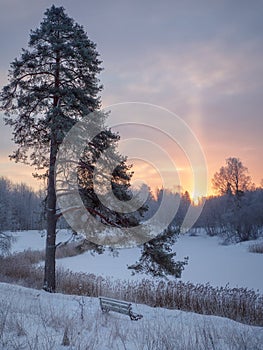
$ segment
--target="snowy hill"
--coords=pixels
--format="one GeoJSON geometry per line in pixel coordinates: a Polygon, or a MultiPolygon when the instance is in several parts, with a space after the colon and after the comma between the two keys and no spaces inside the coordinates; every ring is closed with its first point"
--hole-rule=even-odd
{"type": "Polygon", "coordinates": [[[43,291],[35,290],[3,283],[0,283],[0,349],[8,350],[15,349],[53,350],[58,349],[87,350],[113,350],[117,349],[136,350],[176,350],[205,350],[209,349],[226,350],[263,350],[263,333],[262,328],[245,325],[223,318],[212,316],[204,316],[183,311],[154,308],[143,305],[133,305],[134,311],[144,314],[140,321],[132,321],[126,316],[116,313],[102,314],[99,307],[99,303],[97,298],[70,296],[59,294],[49,294],[43,291]],[[61,345],[65,332],[70,344],[67,348],[61,345]]]}

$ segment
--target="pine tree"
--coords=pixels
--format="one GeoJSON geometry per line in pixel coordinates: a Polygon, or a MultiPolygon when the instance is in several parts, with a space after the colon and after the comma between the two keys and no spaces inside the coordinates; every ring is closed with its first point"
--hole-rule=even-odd
{"type": "Polygon", "coordinates": [[[187,265],[188,261],[188,257],[184,257],[184,261],[176,261],[174,260],[176,253],[172,251],[172,246],[176,241],[176,236],[180,232],[175,232],[169,226],[164,232],[158,235],[153,239],[143,244],[141,248],[141,255],[140,259],[136,263],[129,266],[129,269],[133,270],[133,274],[138,273],[144,273],[152,275],[154,277],[159,277],[164,278],[168,275],[174,276],[176,278],[180,278],[185,265],[187,265]]]}
{"type": "Polygon", "coordinates": [[[6,114],[5,122],[13,128],[13,140],[19,146],[11,157],[16,161],[32,165],[38,170],[47,170],[45,174],[48,178],[47,201],[47,232],[44,289],[55,292],[55,260],[56,238],[56,226],[58,217],[56,213],[55,170],[56,159],[59,147],[65,135],[75,123],[100,107],[100,99],[98,95],[102,88],[97,77],[101,70],[99,56],[94,43],[89,39],[82,26],[78,25],[67,15],[62,7],[53,6],[46,11],[45,16],[38,29],[31,31],[28,49],[23,49],[21,57],[12,61],[9,73],[9,84],[3,88],[1,96],[2,108],[6,114]]]}
{"type": "Polygon", "coordinates": [[[127,202],[132,199],[133,196],[130,190],[130,181],[133,174],[131,170],[131,166],[127,165],[126,158],[119,154],[116,147],[120,138],[118,134],[114,134],[111,130],[105,130],[97,135],[89,144],[81,158],[78,167],[78,182],[80,195],[85,206],[90,213],[94,216],[99,215],[100,221],[112,227],[121,227],[124,232],[126,228],[133,227],[139,224],[139,219],[147,209],[143,206],[139,207],[134,214],[132,206],[129,213],[123,213],[121,210],[117,211],[110,209],[111,193],[116,198],[127,206],[127,202]],[[94,171],[96,167],[100,169],[100,174],[103,178],[99,182],[100,187],[99,189],[100,199],[97,195],[98,190],[94,190],[94,171]],[[111,152],[103,160],[98,163],[105,151],[111,152]],[[110,183],[111,189],[106,188],[106,185],[110,183]],[[114,169],[113,172],[108,172],[108,169],[114,169]]]}
{"type": "MultiPolygon", "coordinates": [[[[100,99],[99,94],[102,88],[97,77],[102,69],[96,46],[88,37],[84,29],[66,14],[63,7],[57,7],[53,6],[47,10],[38,30],[31,31],[28,49],[23,49],[20,58],[13,61],[9,73],[9,84],[4,87],[1,94],[1,108],[6,114],[5,122],[13,128],[13,140],[19,146],[10,158],[18,162],[22,162],[35,167],[36,171],[35,176],[47,178],[47,193],[46,206],[47,228],[46,251],[44,281],[44,289],[50,292],[55,292],[56,283],[55,271],[56,230],[58,220],[62,214],[57,206],[57,195],[55,185],[58,153],[64,139],[73,126],[83,119],[94,118],[89,122],[93,125],[97,123],[99,132],[88,144],[78,162],[77,171],[80,195],[87,210],[97,219],[112,227],[128,228],[138,225],[138,212],[140,216],[146,210],[143,206],[135,213],[125,214],[110,210],[100,202],[98,197],[94,190],[92,179],[96,163],[104,150],[113,146],[104,165],[118,163],[110,177],[111,188],[115,196],[125,202],[132,196],[129,190],[132,173],[126,163],[126,158],[119,155],[116,151],[116,144],[120,137],[104,127],[106,115],[97,112],[100,107],[100,99]]],[[[155,259],[154,254],[149,254],[149,258],[162,265],[169,265],[167,272],[173,272],[171,255],[166,256],[167,249],[164,249],[160,259],[155,259]]],[[[138,236],[138,240],[145,240],[145,233],[139,229],[134,231],[138,236]]],[[[163,250],[163,239],[159,244],[157,239],[154,244],[159,246],[159,251],[163,250]]],[[[107,201],[109,197],[106,189],[103,194],[107,201]]],[[[103,179],[101,189],[104,189],[103,179]]],[[[163,234],[164,239],[168,238],[163,234]]]]}

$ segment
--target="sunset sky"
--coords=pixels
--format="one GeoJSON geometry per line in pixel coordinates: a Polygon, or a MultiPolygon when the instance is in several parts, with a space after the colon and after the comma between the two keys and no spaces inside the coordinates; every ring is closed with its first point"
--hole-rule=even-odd
{"type": "MultiPolygon", "coordinates": [[[[84,26],[91,40],[97,43],[97,49],[101,56],[104,69],[99,79],[104,86],[102,101],[104,107],[129,101],[158,106],[168,111],[169,117],[162,117],[164,130],[177,128],[177,122],[168,126],[173,113],[182,120],[197,138],[204,153],[208,172],[209,194],[211,178],[228,157],[238,157],[248,169],[253,180],[257,186],[263,178],[263,7],[263,1],[219,1],[139,0],[129,1],[83,0],[67,1],[1,0],[0,25],[1,58],[0,63],[0,83],[1,87],[7,83],[7,74],[10,62],[20,55],[22,47],[27,48],[30,30],[38,27],[45,10],[53,4],[64,7],[68,15],[84,26]]],[[[153,135],[149,142],[153,142],[152,155],[146,162],[137,161],[137,177],[149,183],[154,187],[160,184],[158,171],[167,175],[167,183],[170,188],[176,188],[179,177],[182,188],[191,190],[191,163],[183,150],[153,135]],[[176,166],[175,172],[166,164],[162,163],[163,156],[153,147],[157,146],[170,155],[176,166]],[[156,158],[156,165],[152,164],[156,158]]],[[[0,175],[36,186],[31,176],[33,169],[9,161],[8,156],[14,148],[11,138],[11,130],[4,125],[1,114],[0,129],[0,175]]],[[[148,110],[143,104],[141,121],[150,120],[151,106],[148,110]],[[150,113],[146,118],[142,113],[150,113]]],[[[133,117],[127,115],[127,122],[133,122],[133,117]]],[[[134,147],[135,141],[132,146],[124,146],[123,150],[134,147]]],[[[136,120],[140,122],[140,112],[136,120]]],[[[138,141],[138,151],[142,147],[138,141]]],[[[139,159],[141,154],[135,152],[139,159]]],[[[142,140],[142,132],[138,132],[142,140]]]]}

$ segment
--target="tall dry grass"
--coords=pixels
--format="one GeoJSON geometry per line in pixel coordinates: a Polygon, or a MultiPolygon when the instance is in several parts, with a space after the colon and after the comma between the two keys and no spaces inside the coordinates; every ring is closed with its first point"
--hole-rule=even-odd
{"type": "Polygon", "coordinates": [[[248,252],[263,254],[263,242],[258,242],[260,243],[251,244],[248,249],[250,251],[248,252]]]}
{"type": "Polygon", "coordinates": [[[0,349],[7,350],[40,350],[67,349],[90,350],[114,349],[167,350],[214,350],[218,349],[231,350],[262,350],[263,335],[261,329],[215,319],[188,316],[179,312],[170,314],[157,310],[152,312],[152,317],[145,317],[138,322],[131,322],[126,316],[102,314],[100,310],[90,299],[84,297],[62,298],[46,298],[40,297],[40,293],[24,292],[20,288],[14,289],[9,288],[8,295],[5,290],[0,299],[0,349]]]}
{"type": "MultiPolygon", "coordinates": [[[[203,314],[215,315],[229,318],[244,323],[252,325],[263,326],[263,295],[260,294],[246,288],[214,287],[209,284],[204,285],[189,283],[184,283],[180,281],[158,281],[145,279],[137,281],[113,280],[112,279],[85,273],[77,273],[59,268],[57,271],[57,291],[62,293],[97,297],[101,295],[148,305],[154,307],[160,307],[183,310],[203,314]]],[[[4,258],[0,258],[0,281],[16,283],[29,287],[41,289],[43,280],[43,268],[34,266],[43,259],[43,253],[30,251],[21,253],[4,258]]]]}

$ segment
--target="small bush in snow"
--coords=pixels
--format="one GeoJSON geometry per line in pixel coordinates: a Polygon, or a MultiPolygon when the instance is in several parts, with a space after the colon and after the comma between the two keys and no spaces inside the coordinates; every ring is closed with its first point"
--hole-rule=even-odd
{"type": "Polygon", "coordinates": [[[10,235],[6,233],[0,231],[0,256],[5,256],[9,254],[10,253],[11,245],[14,240],[14,238],[10,235]]]}
{"type": "Polygon", "coordinates": [[[259,242],[261,243],[256,243],[249,246],[249,252],[255,253],[259,253],[263,254],[263,242],[259,242]]]}

